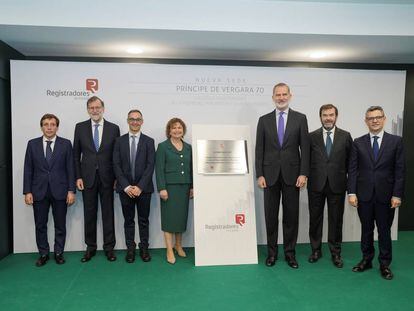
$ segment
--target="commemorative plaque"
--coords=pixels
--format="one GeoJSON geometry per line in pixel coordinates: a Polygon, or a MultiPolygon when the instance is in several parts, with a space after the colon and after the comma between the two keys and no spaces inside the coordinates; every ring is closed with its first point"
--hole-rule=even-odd
{"type": "Polygon", "coordinates": [[[198,171],[199,174],[209,174],[213,175],[222,174],[232,175],[247,174],[249,171],[247,153],[247,140],[197,140],[197,149],[198,171]]]}

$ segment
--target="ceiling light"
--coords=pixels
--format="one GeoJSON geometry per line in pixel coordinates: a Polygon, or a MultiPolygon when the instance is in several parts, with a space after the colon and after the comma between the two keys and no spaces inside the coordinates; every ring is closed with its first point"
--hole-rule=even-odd
{"type": "Polygon", "coordinates": [[[127,53],[132,54],[142,54],[143,52],[144,51],[140,48],[134,47],[129,47],[131,48],[127,48],[126,51],[127,53]]]}
{"type": "Polygon", "coordinates": [[[313,51],[315,52],[311,52],[309,55],[310,58],[317,59],[325,58],[327,55],[327,53],[323,51],[313,51]]]}

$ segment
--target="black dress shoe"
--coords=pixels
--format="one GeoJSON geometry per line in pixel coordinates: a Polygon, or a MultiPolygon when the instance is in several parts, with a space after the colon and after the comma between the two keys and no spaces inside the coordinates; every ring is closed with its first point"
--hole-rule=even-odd
{"type": "Polygon", "coordinates": [[[315,251],[309,256],[308,261],[308,262],[313,263],[317,262],[322,256],[321,252],[319,251],[315,251]]]}
{"type": "Polygon", "coordinates": [[[105,252],[107,259],[107,260],[112,262],[116,260],[116,256],[113,250],[109,250],[111,251],[107,251],[105,252]]]}
{"type": "Polygon", "coordinates": [[[295,257],[294,256],[290,256],[285,258],[288,265],[292,268],[297,269],[299,266],[297,261],[295,257]]]}
{"type": "Polygon", "coordinates": [[[269,256],[267,257],[265,262],[266,266],[270,267],[275,265],[276,261],[276,257],[272,256],[269,256]]]}
{"type": "Polygon", "coordinates": [[[364,271],[372,268],[372,262],[365,259],[362,259],[357,265],[352,268],[352,271],[355,272],[362,272],[364,271]]]}
{"type": "Polygon", "coordinates": [[[340,268],[344,267],[343,266],[343,261],[340,255],[332,255],[332,261],[335,267],[340,268]]]}
{"type": "Polygon", "coordinates": [[[46,264],[49,259],[49,255],[41,255],[36,262],[36,266],[39,267],[40,267],[46,264]]]}
{"type": "Polygon", "coordinates": [[[55,254],[54,258],[57,264],[64,264],[65,262],[65,260],[62,253],[60,254],[55,254]]]}
{"type": "Polygon", "coordinates": [[[151,259],[150,252],[149,254],[148,248],[140,248],[139,253],[141,258],[143,262],[149,262],[151,259]]]}
{"type": "Polygon", "coordinates": [[[393,274],[391,270],[388,266],[382,266],[381,264],[380,269],[381,275],[384,279],[389,280],[393,279],[393,274]]]}
{"type": "Polygon", "coordinates": [[[91,251],[87,250],[84,254],[85,255],[81,258],[81,262],[87,262],[91,260],[91,258],[95,256],[96,254],[96,250],[91,251]]]}
{"type": "Polygon", "coordinates": [[[131,263],[133,263],[135,260],[135,248],[133,249],[129,249],[127,250],[127,254],[125,258],[126,262],[131,263]]]}

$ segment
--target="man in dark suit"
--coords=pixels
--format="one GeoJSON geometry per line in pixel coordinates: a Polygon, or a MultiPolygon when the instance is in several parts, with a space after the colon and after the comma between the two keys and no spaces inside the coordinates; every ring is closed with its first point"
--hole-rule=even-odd
{"type": "Polygon", "coordinates": [[[137,209],[140,241],[139,247],[141,259],[145,262],[152,260],[148,251],[149,241],[149,220],[151,196],[154,190],[152,179],[154,170],[155,156],[155,149],[154,140],[141,132],[141,127],[143,123],[143,118],[140,110],[131,110],[128,114],[127,120],[129,127],[129,132],[116,140],[113,154],[114,170],[117,181],[117,190],[121,202],[124,219],[124,229],[127,248],[126,260],[129,264],[135,261],[135,251],[136,247],[135,238],[135,205],[137,209]]]}
{"type": "Polygon", "coordinates": [[[273,88],[273,100],[276,106],[275,110],[261,117],[258,122],[256,140],[255,161],[257,181],[260,188],[264,189],[264,205],[267,236],[268,256],[265,262],[267,266],[273,266],[277,258],[278,220],[280,197],[282,193],[283,217],[283,234],[285,258],[289,266],[293,268],[299,268],[295,255],[295,249],[298,233],[299,203],[299,191],[306,183],[309,170],[309,141],[308,128],[306,116],[289,108],[289,103],[292,96],[288,84],[280,83],[273,88]]]}
{"type": "Polygon", "coordinates": [[[387,133],[383,129],[386,118],[381,106],[372,106],[366,111],[365,120],[370,133],[355,139],[350,158],[348,184],[349,203],[353,206],[358,208],[358,213],[361,223],[361,247],[363,258],[352,270],[356,272],[362,272],[371,268],[375,252],[374,245],[374,228],[376,223],[378,232],[380,273],[383,278],[390,280],[394,277],[390,267],[392,259],[392,252],[391,229],[395,211],[401,204],[404,192],[405,166],[402,138],[398,136],[387,133]]]}
{"type": "Polygon", "coordinates": [[[25,196],[25,203],[29,205],[33,205],[34,216],[36,231],[36,241],[40,256],[36,263],[37,267],[43,266],[49,259],[49,246],[47,234],[47,225],[50,205],[52,209],[55,231],[54,257],[57,264],[64,264],[65,260],[63,255],[66,236],[66,220],[67,206],[73,204],[75,200],[75,173],[72,150],[72,146],[69,140],[56,136],[59,125],[59,120],[54,114],[46,114],[40,119],[40,124],[43,136],[29,141],[27,147],[25,158],[24,167],[23,193],[25,196]]]}
{"type": "Polygon", "coordinates": [[[73,145],[76,174],[76,184],[78,189],[82,191],[84,206],[84,219],[85,241],[87,245],[87,249],[81,260],[83,262],[87,262],[96,254],[97,244],[96,240],[98,200],[99,195],[101,205],[103,232],[103,248],[109,261],[115,261],[116,257],[113,250],[115,245],[114,214],[114,185],[115,179],[112,159],[114,146],[116,138],[121,134],[118,126],[108,121],[103,119],[104,107],[104,103],[100,98],[93,96],[87,100],[87,109],[90,119],[76,124],[73,145]]]}
{"type": "Polygon", "coordinates": [[[310,171],[308,183],[309,213],[310,220],[309,231],[310,242],[312,251],[308,261],[312,263],[316,262],[322,255],[321,249],[323,220],[325,201],[327,201],[328,209],[328,244],[330,249],[332,261],[335,266],[339,268],[343,268],[343,261],[341,257],[342,229],[346,187],[347,187],[347,177],[349,158],[352,146],[352,139],[350,133],[341,129],[336,126],[338,111],[334,105],[328,104],[320,107],[319,113],[322,127],[310,133],[311,148],[310,165],[310,171]]]}

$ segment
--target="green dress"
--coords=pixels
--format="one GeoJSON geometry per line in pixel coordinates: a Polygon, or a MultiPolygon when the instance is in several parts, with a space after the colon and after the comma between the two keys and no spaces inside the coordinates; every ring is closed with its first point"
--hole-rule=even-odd
{"type": "Polygon", "coordinates": [[[156,164],[155,168],[157,185],[158,191],[167,190],[169,198],[165,201],[161,199],[161,227],[164,232],[176,233],[185,231],[187,226],[189,199],[189,193],[192,188],[192,151],[191,146],[183,141],[183,147],[181,151],[177,150],[168,138],[167,140],[159,144],[156,153],[156,164]]]}

